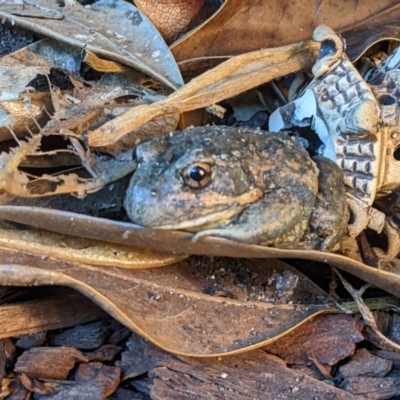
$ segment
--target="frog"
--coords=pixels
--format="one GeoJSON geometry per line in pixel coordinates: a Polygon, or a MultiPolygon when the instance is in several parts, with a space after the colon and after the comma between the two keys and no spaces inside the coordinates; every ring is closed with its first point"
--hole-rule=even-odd
{"type": "Polygon", "coordinates": [[[287,248],[330,250],[337,244],[345,233],[349,216],[343,180],[343,172],[334,162],[324,157],[311,158],[305,149],[288,132],[270,133],[257,128],[218,126],[201,126],[188,128],[144,141],[136,147],[134,157],[137,162],[137,168],[132,177],[125,197],[125,208],[128,216],[135,224],[152,229],[183,230],[194,233],[193,241],[209,235],[244,243],[287,248]]]}

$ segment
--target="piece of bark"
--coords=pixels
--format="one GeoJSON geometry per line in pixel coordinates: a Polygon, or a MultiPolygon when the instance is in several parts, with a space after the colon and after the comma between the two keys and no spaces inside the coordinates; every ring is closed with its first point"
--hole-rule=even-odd
{"type": "Polygon", "coordinates": [[[74,348],[64,347],[57,347],[53,348],[47,347],[36,347],[24,352],[18,358],[15,366],[14,371],[19,373],[23,373],[31,377],[46,379],[66,379],[70,370],[74,367],[76,362],[88,362],[87,358],[78,350],[74,348]]]}
{"type": "Polygon", "coordinates": [[[375,355],[383,359],[392,361],[393,363],[393,367],[397,369],[400,369],[400,353],[397,353],[393,351],[381,350],[379,350],[374,352],[375,355]]]}
{"type": "Polygon", "coordinates": [[[269,400],[282,397],[282,393],[292,398],[308,400],[312,398],[331,399],[354,399],[352,395],[304,375],[304,373],[297,373],[287,368],[285,362],[279,358],[260,350],[253,351],[235,356],[202,359],[183,357],[176,357],[157,348],[152,344],[133,334],[127,343],[128,351],[123,353],[132,353],[129,358],[120,360],[127,372],[126,378],[134,375],[133,370],[138,374],[140,367],[139,362],[129,371],[128,361],[134,362],[139,359],[141,363],[147,363],[146,369],[153,363],[147,377],[129,380],[130,384],[138,391],[155,399],[166,399],[175,398],[192,400],[206,398],[215,399],[224,398],[243,400],[256,398],[269,400]],[[137,360],[133,359],[136,353],[137,360]]]}
{"type": "Polygon", "coordinates": [[[0,334],[0,338],[14,337],[25,334],[39,332],[44,330],[64,328],[105,318],[107,314],[91,301],[82,295],[76,293],[69,295],[56,296],[17,304],[7,305],[0,306],[0,319],[2,326],[0,334]]]}
{"type": "MultiPolygon", "coordinates": [[[[10,384],[6,389],[8,392],[7,400],[25,400],[29,398],[28,395],[29,392],[20,381],[19,377],[18,376],[15,380],[11,381],[10,380],[10,384]]],[[[2,392],[3,393],[4,391],[4,383],[3,381],[2,392]]]]}
{"type": "Polygon", "coordinates": [[[383,378],[359,377],[353,377],[344,381],[341,388],[364,400],[383,400],[390,399],[400,394],[400,378],[391,378],[387,377],[383,378]]]}
{"type": "Polygon", "coordinates": [[[153,383],[153,380],[147,377],[142,377],[144,378],[134,379],[129,382],[132,387],[137,391],[141,393],[146,399],[151,397],[150,396],[150,388],[153,383]]]}
{"type": "Polygon", "coordinates": [[[70,399],[79,400],[102,400],[106,398],[104,394],[102,385],[96,384],[89,382],[90,383],[85,383],[73,385],[74,386],[67,387],[56,394],[49,396],[44,399],[48,400],[72,400],[70,399]]]}
{"type": "Polygon", "coordinates": [[[232,365],[221,358],[220,363],[218,359],[191,359],[187,358],[180,360],[172,357],[164,360],[163,364],[150,370],[149,375],[154,381],[150,388],[150,397],[154,400],[177,398],[184,400],[192,400],[208,398],[214,399],[227,398],[231,400],[263,399],[267,400],[286,397],[301,400],[317,399],[332,400],[344,399],[348,400],[355,399],[352,395],[329,385],[295,372],[277,362],[272,362],[267,357],[264,362],[251,360],[259,354],[258,350],[236,358],[237,365],[232,365]]]}
{"type": "MultiPolygon", "coordinates": [[[[309,377],[320,381],[325,379],[324,375],[318,369],[315,365],[309,365],[311,366],[297,364],[290,367],[291,370],[297,372],[295,373],[300,373],[309,377]]],[[[330,373],[330,371],[331,367],[327,366],[327,370],[328,368],[330,373]]]]}
{"type": "Polygon", "coordinates": [[[149,369],[155,366],[157,361],[158,360],[170,355],[152,345],[148,341],[133,333],[126,343],[127,349],[121,355],[121,360],[119,364],[123,375],[123,379],[133,378],[149,371],[149,369]],[[149,349],[151,349],[153,354],[148,354],[149,349]]]}
{"type": "Polygon", "coordinates": [[[400,316],[395,313],[391,315],[390,323],[389,324],[388,331],[386,336],[397,343],[400,343],[400,316]]]}
{"type": "Polygon", "coordinates": [[[20,379],[25,388],[34,393],[41,395],[47,396],[58,393],[60,391],[66,386],[61,384],[60,385],[59,381],[54,381],[48,382],[46,381],[42,382],[33,378],[29,378],[26,374],[21,374],[20,379]]]}
{"type": "Polygon", "coordinates": [[[149,398],[147,397],[146,397],[142,394],[135,392],[132,390],[123,389],[120,386],[115,393],[114,392],[110,398],[109,396],[109,400],[144,400],[149,398]]]}
{"type": "Polygon", "coordinates": [[[75,381],[79,383],[88,383],[102,386],[103,390],[104,396],[108,396],[115,392],[120,382],[121,371],[120,368],[113,366],[108,366],[97,363],[90,363],[88,364],[80,364],[75,374],[75,381]]]}
{"type": "Polygon", "coordinates": [[[40,332],[23,335],[18,339],[16,343],[16,347],[18,347],[24,350],[28,350],[33,347],[39,347],[43,345],[46,339],[47,333],[47,331],[44,331],[40,332]]]}
{"type": "Polygon", "coordinates": [[[90,362],[107,362],[113,361],[116,355],[121,351],[121,347],[117,346],[113,344],[107,344],[102,346],[98,349],[92,352],[83,352],[83,354],[89,361],[90,362]]]}
{"type": "Polygon", "coordinates": [[[96,349],[103,345],[112,332],[110,319],[105,321],[99,321],[94,323],[76,326],[58,333],[52,332],[49,336],[49,343],[54,346],[65,346],[72,347],[83,350],[89,350],[96,349]]]}
{"type": "Polygon", "coordinates": [[[6,373],[6,367],[9,365],[12,360],[15,353],[15,347],[11,341],[10,339],[4,339],[0,340],[0,382],[2,381],[6,373]]]}
{"type": "Polygon", "coordinates": [[[312,364],[311,358],[315,358],[319,363],[332,365],[354,353],[356,344],[364,339],[361,333],[363,324],[360,320],[349,315],[341,315],[330,315],[320,316],[311,321],[304,324],[279,340],[265,347],[264,350],[277,355],[290,364],[312,364]]]}
{"type": "Polygon", "coordinates": [[[343,365],[339,367],[339,372],[342,377],[347,378],[360,376],[371,377],[384,377],[389,373],[393,366],[393,362],[389,360],[385,360],[379,357],[373,355],[366,349],[364,348],[359,350],[351,357],[350,361],[343,365]]]}
{"type": "Polygon", "coordinates": [[[117,328],[107,340],[106,343],[116,345],[128,338],[131,334],[133,332],[127,328],[121,325],[121,326],[118,330],[117,328]]]}

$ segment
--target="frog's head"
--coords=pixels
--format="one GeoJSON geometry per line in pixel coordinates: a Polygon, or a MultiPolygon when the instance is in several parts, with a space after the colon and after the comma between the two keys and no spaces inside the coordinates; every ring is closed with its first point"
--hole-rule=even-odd
{"type": "Polygon", "coordinates": [[[132,178],[125,202],[125,207],[131,220],[139,225],[161,229],[180,229],[197,230],[225,223],[243,210],[246,205],[258,200],[262,195],[261,191],[252,187],[254,177],[240,160],[244,144],[220,135],[218,129],[203,127],[181,132],[175,132],[160,138],[154,138],[139,145],[136,150],[138,168],[132,178]]]}
{"type": "Polygon", "coordinates": [[[332,29],[325,25],[320,25],[313,31],[313,39],[321,44],[320,50],[316,61],[312,69],[313,75],[318,78],[334,69],[341,61],[344,56],[345,47],[345,43],[341,37],[335,33],[332,29]]]}

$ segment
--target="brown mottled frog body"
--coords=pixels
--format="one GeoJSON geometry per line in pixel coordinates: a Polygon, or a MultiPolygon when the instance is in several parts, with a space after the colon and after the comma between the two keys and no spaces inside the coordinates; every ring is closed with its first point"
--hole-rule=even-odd
{"type": "Polygon", "coordinates": [[[132,221],[140,225],[157,229],[180,229],[197,232],[195,238],[212,235],[247,243],[267,245],[328,248],[333,246],[344,232],[348,219],[342,172],[333,162],[321,158],[315,163],[297,142],[284,133],[274,134],[249,128],[221,127],[195,127],[145,141],[137,147],[136,154],[139,167],[132,178],[125,202],[127,212],[132,221]],[[329,178],[319,179],[319,168],[326,166],[330,167],[329,178]],[[318,187],[325,184],[330,185],[322,190],[318,187]]]}

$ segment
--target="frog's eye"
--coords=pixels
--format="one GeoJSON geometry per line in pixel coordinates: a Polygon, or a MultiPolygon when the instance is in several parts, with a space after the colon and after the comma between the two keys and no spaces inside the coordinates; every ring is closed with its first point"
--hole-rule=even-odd
{"type": "Polygon", "coordinates": [[[337,48],[335,42],[332,40],[328,39],[323,41],[322,41],[318,57],[318,59],[322,58],[328,55],[333,55],[337,52],[337,48]]]}
{"type": "Polygon", "coordinates": [[[202,162],[198,162],[190,165],[183,171],[182,177],[185,184],[192,188],[202,188],[206,186],[211,180],[212,170],[210,165],[206,163],[202,162]]]}

